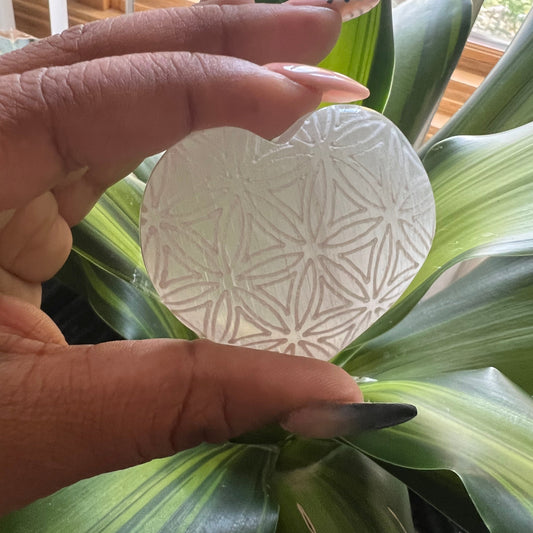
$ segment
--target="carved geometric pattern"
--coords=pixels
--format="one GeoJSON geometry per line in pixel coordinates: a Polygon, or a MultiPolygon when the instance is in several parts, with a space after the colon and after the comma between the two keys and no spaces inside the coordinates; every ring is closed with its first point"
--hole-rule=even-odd
{"type": "Polygon", "coordinates": [[[141,240],[145,265],[163,302],[183,322],[201,335],[214,341],[329,359],[366,329],[398,299],[418,271],[431,246],[435,224],[435,209],[431,187],[422,164],[406,139],[392,123],[378,113],[356,106],[328,106],[305,117],[279,138],[270,142],[242,129],[221,128],[194,133],[166,152],[148,181],[141,213],[141,240]]]}

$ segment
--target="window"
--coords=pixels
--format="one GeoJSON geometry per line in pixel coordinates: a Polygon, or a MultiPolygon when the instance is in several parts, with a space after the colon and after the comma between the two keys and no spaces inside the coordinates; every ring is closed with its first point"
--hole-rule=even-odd
{"type": "MultiPolygon", "coordinates": [[[[469,39],[481,44],[485,44],[487,46],[501,49],[505,49],[516,33],[532,7],[532,0],[484,0],[469,39]]],[[[393,6],[398,5],[408,0],[392,0],[393,6]]]]}
{"type": "Polygon", "coordinates": [[[485,0],[476,21],[471,38],[479,42],[498,48],[505,48],[509,43],[517,32],[532,6],[531,0],[485,0]]]}

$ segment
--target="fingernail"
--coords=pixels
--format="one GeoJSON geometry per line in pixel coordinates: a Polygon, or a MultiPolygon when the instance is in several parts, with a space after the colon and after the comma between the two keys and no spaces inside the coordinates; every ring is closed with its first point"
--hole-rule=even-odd
{"type": "Polygon", "coordinates": [[[367,98],[370,94],[368,89],[364,86],[348,77],[338,73],[317,67],[300,64],[282,63],[271,63],[263,66],[274,72],[281,74],[295,82],[310,88],[315,89],[322,93],[322,101],[332,103],[347,103],[367,98]]]}
{"type": "Polygon", "coordinates": [[[409,404],[393,403],[354,403],[350,404],[323,404],[307,407],[291,412],[286,419],[281,422],[281,426],[288,431],[305,437],[316,438],[330,438],[360,433],[364,431],[380,429],[404,423],[417,415],[417,410],[415,406],[409,404]]]}
{"type": "Polygon", "coordinates": [[[328,7],[338,12],[341,16],[343,21],[347,21],[356,18],[369,11],[379,3],[379,0],[287,0],[286,4],[298,6],[306,5],[307,6],[328,7]]]}

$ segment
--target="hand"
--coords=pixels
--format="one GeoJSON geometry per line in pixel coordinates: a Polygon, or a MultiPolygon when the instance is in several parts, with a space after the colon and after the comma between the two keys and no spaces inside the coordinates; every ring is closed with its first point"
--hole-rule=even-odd
{"type": "Polygon", "coordinates": [[[206,6],[145,13],[75,28],[0,58],[0,365],[0,514],[16,508],[83,478],[174,453],[203,441],[218,442],[281,419],[298,408],[320,402],[360,402],[360,390],[345,372],[329,363],[197,341],[161,340],[115,342],[91,346],[68,346],[59,330],[40,310],[41,282],[54,275],[64,262],[71,247],[70,227],[82,219],[106,188],[135,168],[144,157],[165,149],[195,129],[226,125],[244,127],[268,138],[276,135],[319,103],[327,85],[351,91],[352,100],[364,95],[346,80],[314,78],[312,74],[293,73],[278,64],[267,69],[256,65],[278,61],[315,64],[333,47],[340,25],[340,16],[330,9],[259,5],[206,6]]]}

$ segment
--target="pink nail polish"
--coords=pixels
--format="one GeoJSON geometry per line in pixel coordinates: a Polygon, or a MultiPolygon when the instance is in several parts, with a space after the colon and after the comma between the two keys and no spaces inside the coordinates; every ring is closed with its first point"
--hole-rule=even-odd
{"type": "Polygon", "coordinates": [[[307,6],[328,7],[338,12],[341,16],[343,21],[347,21],[356,18],[369,11],[379,3],[379,0],[288,0],[286,3],[290,5],[301,6],[307,6]]]}
{"type": "Polygon", "coordinates": [[[295,82],[310,88],[315,89],[322,93],[322,101],[332,103],[347,103],[367,98],[370,94],[368,89],[364,86],[348,77],[335,72],[320,68],[301,64],[281,63],[271,63],[263,66],[272,71],[283,75],[289,79],[295,82]]]}

